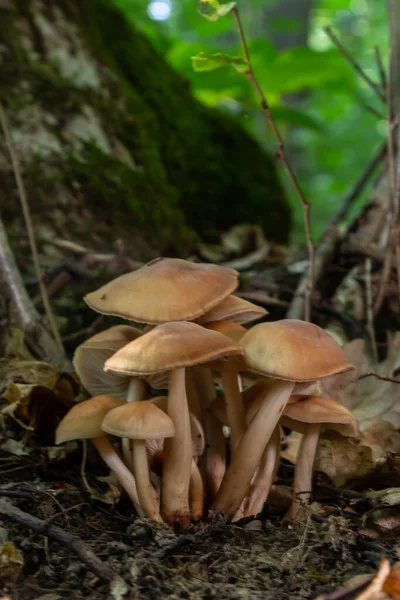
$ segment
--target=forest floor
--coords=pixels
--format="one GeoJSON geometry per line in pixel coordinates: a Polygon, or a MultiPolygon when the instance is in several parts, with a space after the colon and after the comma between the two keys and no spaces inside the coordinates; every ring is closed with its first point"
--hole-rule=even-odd
{"type": "MultiPolygon", "coordinates": [[[[100,500],[93,500],[82,480],[82,446],[77,447],[65,459],[53,460],[45,441],[30,433],[16,434],[16,424],[3,429],[1,447],[7,447],[7,439],[16,441],[28,454],[17,456],[1,450],[0,503],[10,504],[50,525],[56,525],[85,542],[118,578],[111,587],[97,576],[63,543],[0,514],[0,541],[4,550],[0,554],[0,597],[15,600],[41,600],[126,598],[147,600],[185,598],[240,600],[244,598],[280,600],[291,598],[315,598],[321,594],[329,594],[355,577],[374,573],[382,555],[396,559],[393,539],[382,537],[373,540],[365,533],[364,516],[370,505],[361,492],[317,485],[315,494],[321,501],[303,509],[296,524],[288,527],[280,524],[286,496],[279,494],[276,487],[266,515],[232,525],[216,516],[210,521],[192,526],[188,531],[180,533],[144,519],[135,519],[127,499],[108,505],[114,486],[99,478],[108,472],[90,446],[84,471],[89,486],[100,500]]],[[[290,466],[282,464],[283,481],[290,466]]]]}

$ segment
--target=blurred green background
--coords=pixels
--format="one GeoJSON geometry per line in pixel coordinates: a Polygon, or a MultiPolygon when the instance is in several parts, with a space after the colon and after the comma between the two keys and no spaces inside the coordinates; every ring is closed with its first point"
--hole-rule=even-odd
{"type": "MultiPolygon", "coordinates": [[[[338,207],[347,191],[351,189],[386,136],[385,108],[370,88],[352,69],[328,37],[324,28],[331,27],[343,44],[373,80],[379,82],[375,51],[379,48],[386,69],[388,58],[388,40],[386,3],[375,0],[239,0],[238,5],[247,38],[255,73],[269,101],[288,147],[288,152],[305,193],[312,201],[313,232],[315,240],[338,207]]],[[[208,22],[197,13],[197,0],[112,0],[149,37],[154,45],[168,60],[173,67],[187,78],[194,94],[202,102],[233,114],[265,145],[273,151],[276,147],[259,109],[257,99],[246,78],[230,68],[219,69],[208,73],[197,73],[192,70],[191,57],[200,52],[224,52],[239,56],[240,50],[233,18],[229,15],[216,22],[208,22]]],[[[301,210],[297,199],[282,173],[294,210],[293,242],[303,239],[301,210]]],[[[358,202],[358,207],[368,194],[367,187],[358,202]]]]}

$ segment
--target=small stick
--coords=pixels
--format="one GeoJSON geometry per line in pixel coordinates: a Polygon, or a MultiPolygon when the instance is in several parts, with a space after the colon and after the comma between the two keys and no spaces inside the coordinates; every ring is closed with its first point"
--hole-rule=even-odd
{"type": "Polygon", "coordinates": [[[238,10],[236,6],[231,9],[237,28],[242,48],[243,54],[248,66],[245,74],[258,96],[260,100],[262,110],[265,117],[270,126],[278,144],[278,155],[302,205],[303,211],[303,216],[309,262],[308,271],[308,277],[305,292],[304,315],[304,320],[310,321],[311,315],[311,306],[314,278],[314,248],[311,235],[310,216],[310,201],[306,199],[297,179],[288,161],[285,150],[284,142],[273,117],[267,100],[254,74],[251,63],[248,48],[238,10]]]}
{"type": "Polygon", "coordinates": [[[364,80],[368,85],[374,92],[382,102],[386,101],[385,95],[382,90],[380,86],[376,83],[367,75],[359,64],[354,58],[347,50],[342,44],[330,27],[326,27],[325,31],[327,35],[353,68],[364,80]]]}
{"type": "Polygon", "coordinates": [[[113,572],[98,558],[90,547],[76,536],[71,534],[59,527],[37,518],[25,512],[3,500],[0,500],[0,514],[24,526],[53,539],[60,543],[76,554],[86,565],[90,571],[96,574],[99,578],[108,583],[112,582],[115,576],[113,572]]]}
{"type": "Polygon", "coordinates": [[[378,359],[378,355],[374,326],[373,299],[372,296],[372,279],[371,275],[372,271],[372,262],[370,258],[365,258],[365,284],[366,306],[366,320],[367,324],[366,328],[369,336],[373,355],[376,363],[378,359]]]}
{"type": "Polygon", "coordinates": [[[38,280],[44,308],[54,339],[60,352],[64,353],[63,347],[59,331],[51,307],[46,288],[43,281],[43,277],[39,260],[37,248],[26,194],[22,179],[18,160],[14,149],[5,114],[2,104],[0,102],[0,121],[13,169],[18,191],[23,213],[37,278],[38,280]]]}
{"type": "Polygon", "coordinates": [[[381,52],[379,47],[375,45],[375,58],[380,78],[381,85],[382,89],[386,90],[387,88],[387,78],[385,70],[383,64],[381,52]]]}
{"type": "Polygon", "coordinates": [[[379,374],[374,371],[370,371],[360,375],[357,379],[357,380],[361,380],[366,378],[369,377],[374,377],[380,380],[398,384],[400,384],[400,379],[393,378],[388,376],[383,376],[379,374]]]}
{"type": "Polygon", "coordinates": [[[380,562],[379,568],[377,573],[368,586],[362,593],[357,596],[355,600],[372,600],[382,591],[382,587],[384,582],[388,576],[391,569],[389,560],[386,558],[382,558],[380,562]]]}

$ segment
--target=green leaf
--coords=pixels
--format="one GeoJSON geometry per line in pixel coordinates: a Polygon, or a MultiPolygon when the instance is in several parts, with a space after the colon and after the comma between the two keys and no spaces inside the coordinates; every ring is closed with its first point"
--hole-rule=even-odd
{"type": "Polygon", "coordinates": [[[243,74],[248,68],[248,63],[243,58],[230,56],[222,53],[208,54],[203,52],[192,57],[192,64],[194,71],[201,72],[211,71],[226,66],[231,66],[243,74]]]}
{"type": "Polygon", "coordinates": [[[198,12],[205,18],[210,21],[216,21],[227,14],[235,7],[236,3],[234,2],[229,2],[224,4],[220,4],[217,0],[200,0],[198,7],[198,12]]]}

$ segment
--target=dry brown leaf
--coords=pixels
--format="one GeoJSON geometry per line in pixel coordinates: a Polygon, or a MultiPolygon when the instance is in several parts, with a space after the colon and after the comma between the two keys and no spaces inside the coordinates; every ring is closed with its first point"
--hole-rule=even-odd
{"type": "Polygon", "coordinates": [[[396,600],[400,600],[400,563],[395,564],[390,573],[387,577],[383,584],[383,591],[387,594],[392,598],[396,600]]]}
{"type": "Polygon", "coordinates": [[[4,578],[12,582],[16,581],[24,565],[24,561],[22,553],[20,552],[12,542],[7,542],[0,546],[0,572],[4,578]]]}
{"type": "Polygon", "coordinates": [[[365,340],[355,340],[345,345],[344,350],[349,360],[354,365],[355,370],[347,374],[332,377],[322,382],[324,393],[329,397],[339,402],[352,411],[358,422],[362,435],[360,443],[371,447],[374,461],[379,460],[389,453],[400,453],[400,435],[398,430],[400,426],[400,384],[371,376],[359,379],[361,375],[372,371],[382,376],[395,378],[400,366],[400,332],[396,332],[388,344],[389,348],[388,354],[385,360],[377,364],[368,353],[365,340]]]}
{"type": "Polygon", "coordinates": [[[373,466],[372,453],[370,447],[359,444],[353,444],[346,438],[335,432],[325,432],[320,439],[316,459],[314,464],[314,468],[327,474],[337,486],[343,485],[348,479],[362,476],[369,472],[373,466]]]}

